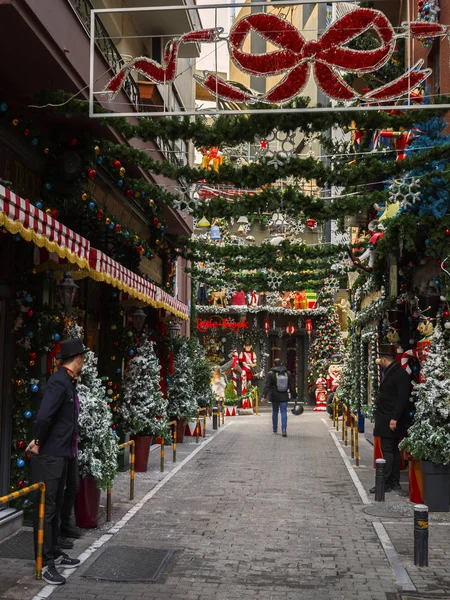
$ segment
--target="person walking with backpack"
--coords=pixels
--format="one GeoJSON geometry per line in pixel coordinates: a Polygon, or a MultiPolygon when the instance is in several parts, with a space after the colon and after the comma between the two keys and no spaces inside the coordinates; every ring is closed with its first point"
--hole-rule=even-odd
{"type": "Polygon", "coordinates": [[[278,413],[281,412],[281,425],[283,438],[287,436],[287,406],[289,398],[288,391],[290,391],[291,399],[296,397],[296,391],[292,375],[282,363],[280,359],[275,359],[272,368],[268,373],[261,399],[263,403],[266,399],[272,403],[272,413],[273,433],[277,433],[278,429],[278,413]]]}

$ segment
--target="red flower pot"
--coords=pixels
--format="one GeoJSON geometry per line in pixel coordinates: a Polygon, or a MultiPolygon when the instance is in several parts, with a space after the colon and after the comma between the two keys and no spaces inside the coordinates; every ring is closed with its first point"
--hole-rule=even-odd
{"type": "Polygon", "coordinates": [[[135,441],[135,472],[147,472],[148,459],[151,445],[152,441],[152,436],[146,435],[138,435],[130,437],[135,441]]]}
{"type": "Polygon", "coordinates": [[[77,526],[81,528],[93,528],[97,527],[101,492],[98,488],[95,478],[91,477],[80,477],[79,491],[78,492],[75,501],[75,516],[77,526]]]}

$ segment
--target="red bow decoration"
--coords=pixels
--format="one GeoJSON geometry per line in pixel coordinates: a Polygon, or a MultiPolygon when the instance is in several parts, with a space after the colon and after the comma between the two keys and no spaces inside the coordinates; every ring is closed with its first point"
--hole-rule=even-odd
{"type": "MultiPolygon", "coordinates": [[[[341,101],[357,100],[380,102],[399,98],[422,83],[431,73],[430,69],[420,70],[424,61],[418,61],[408,72],[391,82],[367,93],[361,94],[345,82],[340,72],[359,73],[371,73],[383,67],[393,55],[397,37],[411,36],[422,40],[446,35],[448,29],[443,24],[418,21],[403,25],[404,31],[398,36],[384,14],[374,9],[359,8],[348,13],[328,27],[318,41],[306,41],[298,30],[286,20],[273,14],[265,13],[250,14],[238,21],[231,29],[228,39],[230,58],[240,70],[251,75],[264,77],[285,75],[281,81],[263,95],[256,95],[220,78],[207,70],[204,78],[194,74],[195,79],[215,97],[239,103],[262,102],[272,104],[284,103],[296,97],[304,88],[308,80],[311,67],[318,85],[328,97],[341,101]],[[279,50],[256,55],[242,51],[244,43],[251,32],[256,32],[269,43],[277,46],[279,50]],[[347,44],[368,30],[374,30],[379,38],[380,46],[373,50],[355,50],[348,48],[347,44]]],[[[123,67],[119,73],[112,78],[105,89],[111,93],[111,100],[119,91],[130,70],[136,70],[156,83],[165,84],[175,80],[179,43],[217,42],[223,28],[194,31],[172,40],[166,46],[162,65],[146,57],[136,58],[123,67]]]]}
{"type": "MultiPolygon", "coordinates": [[[[377,71],[391,58],[395,49],[395,31],[385,15],[377,10],[361,8],[348,13],[327,28],[319,41],[306,41],[298,30],[289,22],[273,14],[262,13],[249,15],[237,22],[231,30],[228,41],[231,59],[239,69],[249,74],[259,76],[275,76],[285,74],[284,78],[263,96],[258,96],[245,92],[207,71],[205,80],[195,75],[198,82],[216,96],[236,102],[251,102],[282,103],[291,100],[301,92],[307,83],[311,64],[315,78],[319,86],[330,98],[347,101],[358,98],[381,101],[400,97],[424,81],[432,71],[427,69],[421,71],[422,61],[418,62],[410,71],[392,82],[362,96],[344,81],[339,71],[366,73],[377,71]],[[282,49],[258,55],[243,52],[242,47],[248,35],[253,30],[269,42],[282,49]],[[345,45],[370,29],[375,29],[381,44],[379,48],[367,51],[352,50],[345,45]]],[[[410,25],[409,30],[412,36],[420,39],[445,35],[446,28],[438,24],[417,22],[410,25]]]]}

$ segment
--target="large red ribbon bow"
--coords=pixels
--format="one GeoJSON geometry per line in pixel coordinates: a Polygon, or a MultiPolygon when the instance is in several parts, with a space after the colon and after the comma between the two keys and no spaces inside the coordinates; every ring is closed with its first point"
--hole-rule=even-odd
{"type": "MultiPolygon", "coordinates": [[[[329,26],[318,41],[306,41],[296,27],[281,17],[270,13],[251,14],[239,20],[230,31],[228,39],[230,58],[240,70],[251,75],[265,77],[285,75],[280,81],[264,95],[256,95],[229,82],[208,71],[204,72],[204,77],[194,75],[195,79],[214,96],[230,101],[241,103],[265,102],[271,104],[280,104],[293,99],[303,90],[307,83],[311,69],[318,85],[328,97],[339,101],[362,100],[380,102],[399,98],[422,83],[431,73],[431,69],[421,69],[423,61],[419,61],[406,73],[395,80],[363,95],[345,82],[341,75],[342,70],[349,73],[368,73],[376,71],[385,65],[394,54],[396,38],[409,34],[416,39],[427,39],[446,35],[448,28],[437,23],[419,22],[404,25],[404,32],[397,36],[392,26],[384,14],[374,9],[359,8],[348,13],[329,26]],[[256,32],[269,43],[278,46],[277,50],[258,55],[243,51],[244,42],[252,31],[256,32]],[[347,47],[350,42],[369,30],[376,31],[381,45],[374,50],[355,50],[347,47]]],[[[192,32],[171,41],[166,46],[162,65],[146,57],[136,58],[123,67],[111,80],[105,88],[113,98],[121,88],[126,77],[132,68],[157,83],[164,84],[175,80],[179,43],[207,43],[216,42],[223,30],[218,28],[192,32]]]]}

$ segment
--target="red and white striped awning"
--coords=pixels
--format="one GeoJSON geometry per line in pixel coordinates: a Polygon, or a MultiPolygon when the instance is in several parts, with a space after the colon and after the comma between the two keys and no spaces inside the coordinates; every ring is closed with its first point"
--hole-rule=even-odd
{"type": "Polygon", "coordinates": [[[18,234],[27,241],[35,243],[39,248],[46,248],[50,253],[55,253],[60,257],[83,268],[89,268],[90,242],[33,205],[28,200],[21,197],[0,185],[0,226],[5,227],[11,234],[18,234]]]}
{"type": "Polygon", "coordinates": [[[11,234],[18,234],[25,240],[33,243],[44,251],[35,256],[35,261],[38,265],[45,261],[52,261],[58,264],[60,270],[64,270],[65,261],[76,265],[85,271],[79,271],[79,277],[88,276],[98,281],[103,281],[125,292],[130,296],[158,309],[163,308],[175,315],[185,320],[189,320],[189,310],[187,306],[153,284],[123,266],[98,250],[91,248],[89,241],[65,226],[21,197],[0,185],[0,225],[6,228],[11,234]],[[57,262],[54,255],[58,257],[57,262]]]}
{"type": "Polygon", "coordinates": [[[99,281],[104,281],[113,286],[157,309],[162,308],[175,315],[185,320],[189,320],[189,313],[187,305],[177,300],[162,290],[154,284],[149,282],[143,278],[124,267],[100,251],[95,249],[91,248],[89,261],[91,272],[90,276],[99,281]]]}

